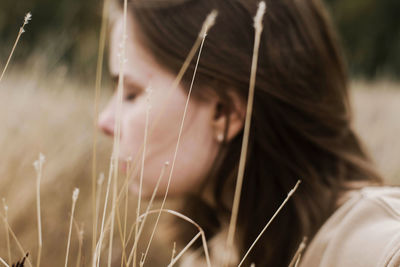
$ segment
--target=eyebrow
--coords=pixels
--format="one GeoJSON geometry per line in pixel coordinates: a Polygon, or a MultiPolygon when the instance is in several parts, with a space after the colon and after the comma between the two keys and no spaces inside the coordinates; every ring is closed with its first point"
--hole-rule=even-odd
{"type": "MultiPolygon", "coordinates": [[[[143,86],[135,81],[129,77],[125,75],[124,76],[124,84],[129,84],[131,86],[138,88],[142,88],[143,86]]],[[[115,75],[111,75],[111,79],[114,84],[118,84],[119,78],[119,73],[117,76],[117,74],[115,75]]]]}

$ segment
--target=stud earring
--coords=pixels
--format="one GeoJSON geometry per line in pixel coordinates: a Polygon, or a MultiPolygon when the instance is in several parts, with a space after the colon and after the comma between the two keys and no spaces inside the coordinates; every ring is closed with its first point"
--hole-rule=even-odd
{"type": "Polygon", "coordinates": [[[222,143],[224,139],[224,134],[222,133],[218,133],[216,137],[217,141],[220,143],[222,143]]]}

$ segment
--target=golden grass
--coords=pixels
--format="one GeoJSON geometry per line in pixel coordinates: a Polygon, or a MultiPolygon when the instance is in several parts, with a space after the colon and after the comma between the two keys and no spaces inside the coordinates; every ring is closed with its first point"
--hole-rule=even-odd
{"type": "MultiPolygon", "coordinates": [[[[234,196],[232,208],[232,212],[231,216],[226,244],[226,251],[230,251],[233,247],[234,241],[234,237],[236,230],[237,219],[239,211],[239,205],[243,181],[246,162],[248,143],[249,139],[253,105],[256,78],[258,59],[259,50],[261,35],[263,28],[262,22],[266,9],[265,1],[264,3],[263,1],[259,3],[257,13],[254,18],[255,35],[250,78],[248,98],[245,121],[244,130],[239,163],[239,167],[234,196]]],[[[226,253],[226,259],[224,264],[228,265],[230,253],[226,253]]]]}

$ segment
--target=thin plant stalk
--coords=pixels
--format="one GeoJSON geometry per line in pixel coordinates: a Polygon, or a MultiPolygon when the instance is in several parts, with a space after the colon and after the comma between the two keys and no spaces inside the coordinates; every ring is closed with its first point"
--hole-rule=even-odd
{"type": "MultiPolygon", "coordinates": [[[[96,202],[95,215],[95,219],[94,217],[96,229],[94,233],[95,234],[97,235],[97,231],[99,217],[100,207],[101,196],[104,179],[105,178],[104,173],[100,173],[99,177],[97,181],[96,192],[96,202]]],[[[97,236],[95,238],[95,243],[97,240],[97,236]]],[[[94,253],[93,251],[92,255],[94,253]]]]}
{"type": "MultiPolygon", "coordinates": [[[[241,192],[244,176],[247,152],[250,130],[252,113],[255,87],[259,48],[262,29],[263,29],[262,22],[266,7],[264,2],[260,2],[258,8],[257,13],[254,19],[255,35],[254,47],[253,52],[249,90],[245,122],[239,165],[238,175],[235,190],[232,211],[229,227],[226,246],[226,251],[231,251],[233,245],[236,228],[240,200],[241,192]]],[[[225,263],[229,262],[230,253],[225,253],[226,257],[225,263]]]]}
{"type": "Polygon", "coordinates": [[[37,174],[36,193],[37,215],[38,235],[38,245],[37,262],[36,266],[39,267],[40,265],[41,260],[42,242],[42,232],[41,215],[40,194],[40,187],[42,176],[43,165],[45,160],[45,157],[41,153],[38,160],[34,162],[34,166],[37,174]]]}
{"type": "Polygon", "coordinates": [[[92,208],[93,220],[92,229],[93,233],[92,238],[92,255],[95,249],[97,236],[98,220],[97,213],[96,188],[96,179],[97,175],[96,171],[97,167],[97,142],[98,132],[97,123],[99,112],[99,104],[100,92],[102,80],[102,75],[104,56],[105,47],[107,31],[109,5],[110,1],[108,0],[104,0],[103,7],[101,25],[99,41],[96,74],[95,91],[94,106],[93,129],[93,137],[92,160],[92,208]]]}
{"type": "Polygon", "coordinates": [[[6,63],[5,67],[4,67],[0,77],[0,82],[1,82],[6,71],[13,55],[16,47],[18,43],[20,38],[25,31],[24,28],[29,22],[31,20],[32,16],[30,12],[29,12],[25,15],[23,25],[20,27],[19,32],[15,41],[13,47],[9,56],[6,63]]]}
{"type": "Polygon", "coordinates": [[[83,234],[84,236],[83,224],[79,230],[78,228],[78,243],[79,241],[78,248],[78,254],[77,258],[76,267],[80,267],[81,265],[82,252],[83,242],[83,234]]]}
{"type": "MultiPolygon", "coordinates": [[[[147,215],[150,210],[158,190],[161,181],[164,176],[165,170],[166,168],[169,164],[169,162],[165,162],[162,168],[158,179],[147,207],[146,210],[145,215],[146,213],[147,215]]],[[[142,232],[147,218],[147,216],[144,216],[142,220],[141,218],[143,217],[138,217],[135,224],[135,229],[137,224],[138,225],[141,220],[142,222],[140,226],[140,229],[138,230],[137,237],[135,235],[135,239],[134,244],[128,259],[127,266],[130,263],[129,258],[131,258],[131,254],[137,249],[137,245],[142,232]]],[[[140,261],[141,264],[145,264],[144,263],[148,252],[150,241],[147,247],[146,251],[143,255],[141,260],[140,261]]],[[[154,232],[152,232],[151,239],[153,238],[154,232]]],[[[129,236],[128,239],[129,241],[129,236]]]]}
{"type": "MultiPolygon", "coordinates": [[[[115,176],[113,178],[113,192],[112,197],[111,216],[110,214],[111,220],[111,224],[109,242],[108,261],[108,267],[111,267],[112,254],[113,238],[114,232],[114,228],[116,209],[117,189],[117,182],[118,174],[116,174],[114,173],[115,176]]],[[[115,167],[114,171],[115,173],[115,169],[119,169],[115,167]]]]}
{"type": "Polygon", "coordinates": [[[295,192],[301,182],[301,180],[298,180],[296,184],[292,190],[290,190],[290,191],[285,199],[268,222],[259,234],[255,240],[247,251],[242,259],[239,264],[238,267],[240,267],[243,263],[250,252],[261,237],[278,214],[288,201],[295,192]]]}
{"type": "Polygon", "coordinates": [[[170,262],[171,264],[175,256],[176,252],[176,242],[174,242],[173,245],[172,253],[170,262]]]}
{"type": "Polygon", "coordinates": [[[174,216],[182,219],[195,226],[199,231],[201,235],[203,244],[204,251],[206,259],[207,267],[211,267],[211,263],[208,250],[208,246],[206,240],[204,230],[194,221],[188,217],[176,211],[168,209],[158,209],[156,210],[151,210],[146,212],[140,216],[140,220],[145,217],[151,214],[158,214],[161,212],[170,214],[174,216]]]}
{"type": "Polygon", "coordinates": [[[1,262],[4,266],[9,267],[11,267],[3,260],[0,256],[0,264],[1,262]]]}
{"type": "Polygon", "coordinates": [[[71,213],[69,230],[68,237],[66,254],[65,263],[65,267],[67,267],[68,261],[69,252],[70,248],[70,244],[71,238],[73,221],[75,208],[77,199],[78,199],[79,193],[79,189],[77,188],[75,188],[72,195],[72,204],[71,213]]]}
{"type": "MultiPolygon", "coordinates": [[[[124,262],[126,266],[127,259],[126,256],[126,241],[127,235],[126,237],[127,230],[128,210],[129,190],[128,186],[126,186],[125,189],[125,197],[124,216],[123,236],[122,249],[123,247],[121,258],[121,267],[123,267],[123,264],[124,262]]],[[[125,177],[125,182],[128,183],[130,175],[129,171],[128,170],[130,170],[130,164],[132,160],[131,157],[126,160],[127,168],[126,176],[125,177]]]]}
{"type": "Polygon", "coordinates": [[[294,267],[298,267],[299,263],[300,263],[301,255],[301,253],[297,258],[296,262],[295,263],[294,267]]]}
{"type": "Polygon", "coordinates": [[[289,267],[296,267],[298,264],[301,258],[302,253],[306,247],[307,239],[307,237],[303,237],[303,239],[298,248],[289,265],[289,267]]]}
{"type": "Polygon", "coordinates": [[[115,216],[115,212],[117,199],[117,180],[118,176],[119,156],[121,129],[122,102],[123,97],[124,81],[124,68],[126,61],[126,51],[127,29],[127,0],[124,0],[123,15],[123,33],[121,43],[121,51],[119,61],[119,72],[118,85],[117,96],[116,117],[114,126],[114,130],[113,155],[114,164],[113,183],[113,195],[111,211],[111,224],[109,241],[109,245],[108,262],[107,266],[111,267],[112,254],[114,229],[115,216]]]}
{"type": "Polygon", "coordinates": [[[12,260],[11,255],[11,250],[9,234],[9,230],[7,226],[8,222],[8,207],[4,198],[2,199],[3,203],[4,210],[5,216],[4,214],[5,228],[6,242],[7,246],[7,250],[8,260],[11,265],[12,260]]]}
{"type": "MultiPolygon", "coordinates": [[[[18,248],[24,257],[26,257],[27,254],[26,254],[24,249],[18,239],[14,232],[10,226],[8,222],[2,214],[0,214],[0,215],[3,219],[8,229],[8,231],[11,235],[16,243],[18,247],[18,248]]],[[[32,267],[32,264],[29,258],[27,258],[27,261],[30,267],[32,267]]]]}
{"type": "Polygon", "coordinates": [[[121,219],[121,215],[119,206],[119,202],[117,200],[116,210],[115,208],[116,213],[116,217],[117,221],[118,230],[121,242],[123,244],[124,241],[123,240],[124,236],[123,238],[123,228],[121,219]]]}
{"type": "Polygon", "coordinates": [[[199,232],[182,250],[171,262],[168,266],[168,267],[172,267],[180,258],[193,244],[201,235],[201,232],[199,232]]]}
{"type": "MultiPolygon", "coordinates": [[[[141,169],[139,183],[139,190],[137,207],[136,214],[136,219],[137,221],[140,215],[141,202],[142,194],[142,188],[144,172],[144,168],[146,153],[147,138],[148,134],[149,116],[150,110],[151,108],[150,103],[150,99],[151,89],[149,88],[145,91],[147,91],[147,100],[146,117],[145,122],[144,137],[143,148],[141,165],[141,169]]],[[[139,224],[136,224],[135,231],[135,244],[137,243],[139,238],[138,233],[138,228],[139,224]]],[[[136,251],[136,247],[135,246],[134,255],[134,267],[136,264],[136,258],[137,256],[136,251]]]]}
{"type": "Polygon", "coordinates": [[[99,251],[96,248],[95,253],[96,257],[94,257],[93,264],[93,266],[99,266],[100,258],[100,252],[99,250],[101,250],[102,244],[104,237],[104,228],[106,213],[108,203],[109,193],[111,185],[112,174],[114,166],[113,164],[113,160],[111,158],[110,163],[109,172],[107,185],[106,189],[106,193],[105,197],[104,204],[102,219],[100,231],[100,235],[98,243],[99,251]]]}

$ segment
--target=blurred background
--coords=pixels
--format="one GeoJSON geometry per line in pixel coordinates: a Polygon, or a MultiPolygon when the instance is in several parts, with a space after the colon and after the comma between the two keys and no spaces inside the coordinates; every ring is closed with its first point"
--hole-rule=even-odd
{"type": "MultiPolygon", "coordinates": [[[[37,250],[35,191],[36,175],[32,164],[40,152],[46,155],[42,185],[42,208],[44,240],[42,266],[60,266],[64,262],[71,203],[71,196],[74,186],[81,189],[76,214],[77,226],[83,223],[84,241],[81,264],[85,266],[90,262],[91,238],[91,167],[93,131],[93,107],[95,76],[102,1],[98,0],[75,1],[71,0],[1,0],[0,5],[0,70],[2,70],[26,13],[31,10],[33,17],[19,43],[7,72],[0,86],[0,198],[4,198],[8,206],[9,222],[25,249],[35,257],[37,250]]],[[[340,36],[352,77],[351,92],[355,117],[354,124],[380,170],[390,184],[400,184],[400,85],[399,81],[400,73],[400,0],[325,0],[340,36]]],[[[110,140],[100,135],[98,153],[98,171],[107,173],[111,146],[110,140]]],[[[169,256],[172,246],[161,249],[155,245],[151,252],[158,257],[151,257],[150,266],[159,266],[158,260],[169,256]]],[[[0,232],[0,257],[7,258],[5,231],[1,223],[0,232]]],[[[74,229],[70,261],[76,262],[78,251],[78,234],[74,229]]],[[[106,70],[100,103],[104,105],[110,93],[106,70]]],[[[11,241],[13,262],[22,257],[15,242],[11,241]]],[[[5,212],[1,204],[1,214],[5,212]]]]}
{"type": "MultiPolygon", "coordinates": [[[[50,0],[32,0],[18,1],[4,0],[0,4],[0,58],[4,59],[8,55],[25,12],[31,11],[34,19],[28,28],[15,55],[14,61],[24,61],[35,52],[46,52],[50,51],[54,54],[50,64],[67,64],[69,73],[93,74],[96,58],[101,9],[102,2],[98,0],[75,1],[65,0],[54,1],[50,0]]],[[[398,78],[400,70],[400,20],[398,16],[400,9],[400,1],[396,0],[325,0],[340,34],[351,71],[354,77],[359,77],[371,79],[381,77],[398,78]]]]}

